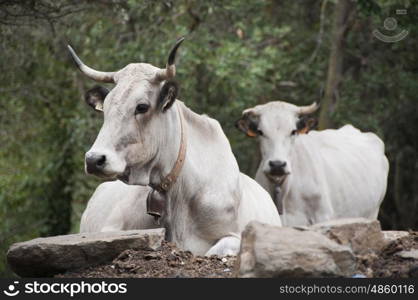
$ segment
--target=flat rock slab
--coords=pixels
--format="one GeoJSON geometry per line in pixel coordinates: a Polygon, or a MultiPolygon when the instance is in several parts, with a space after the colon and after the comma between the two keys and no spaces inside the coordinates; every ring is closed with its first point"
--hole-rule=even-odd
{"type": "Polygon", "coordinates": [[[165,231],[162,227],[157,229],[123,231],[111,232],[84,233],[43,238],[39,238],[24,242],[12,244],[7,254],[7,261],[13,271],[18,275],[22,277],[43,277],[50,276],[70,270],[74,270],[104,263],[112,260],[125,250],[129,249],[140,250],[154,250],[160,247],[165,235],[165,231]]]}
{"type": "Polygon", "coordinates": [[[308,228],[321,233],[339,244],[349,246],[356,255],[363,255],[372,252],[380,252],[387,243],[383,235],[379,220],[371,220],[363,218],[345,218],[319,223],[308,228]]]}
{"type": "Polygon", "coordinates": [[[341,245],[333,241],[322,234],[312,230],[273,226],[253,221],[246,228],[242,235],[242,240],[241,249],[238,258],[238,276],[243,277],[347,277],[354,274],[356,267],[356,259],[351,249],[347,246],[341,245]]]}

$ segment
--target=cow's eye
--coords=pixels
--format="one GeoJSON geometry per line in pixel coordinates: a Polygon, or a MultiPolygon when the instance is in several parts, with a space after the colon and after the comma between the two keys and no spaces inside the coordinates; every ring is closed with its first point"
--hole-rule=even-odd
{"type": "Polygon", "coordinates": [[[142,103],[137,105],[135,110],[135,114],[139,114],[146,113],[148,111],[149,107],[149,105],[147,104],[142,103]]]}

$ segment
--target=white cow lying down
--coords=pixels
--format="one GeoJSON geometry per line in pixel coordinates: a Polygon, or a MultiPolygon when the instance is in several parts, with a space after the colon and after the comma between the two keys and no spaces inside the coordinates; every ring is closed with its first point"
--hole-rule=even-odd
{"type": "Polygon", "coordinates": [[[337,130],[331,129],[320,131],[310,131],[307,135],[303,127],[299,126],[301,117],[314,112],[318,107],[315,103],[309,106],[300,107],[281,101],[274,101],[245,110],[242,117],[237,123],[238,128],[245,132],[248,136],[257,137],[260,146],[262,158],[255,178],[275,199],[282,217],[283,224],[287,226],[300,225],[308,225],[333,219],[348,217],[362,217],[376,220],[380,205],[383,200],[386,190],[389,165],[384,153],[384,144],[378,136],[370,132],[364,133],[349,124],[337,130]]]}
{"type": "MultiPolygon", "coordinates": [[[[147,195],[152,189],[146,186],[128,185],[118,180],[103,183],[98,186],[89,201],[85,210],[82,215],[80,226],[80,232],[97,232],[112,231],[159,228],[153,217],[146,213],[146,203],[147,195]]],[[[276,216],[275,209],[273,205],[269,202],[269,212],[267,216],[265,211],[265,207],[259,205],[259,198],[263,199],[268,198],[267,193],[252,179],[241,172],[240,176],[243,187],[244,197],[248,202],[250,209],[243,209],[242,205],[239,210],[240,220],[246,220],[241,224],[239,224],[240,228],[245,228],[247,220],[258,219],[263,213],[266,217],[266,220],[271,220],[272,223],[281,226],[280,221],[276,216]]]]}
{"type": "MultiPolygon", "coordinates": [[[[80,60],[71,47],[68,48],[80,70],[89,77],[97,81],[115,84],[111,91],[97,87],[86,95],[86,100],[95,110],[103,111],[104,119],[102,127],[94,143],[85,156],[85,166],[87,173],[109,180],[119,179],[130,185],[152,186],[154,191],[149,198],[147,209],[143,209],[143,200],[137,205],[141,205],[139,218],[144,215],[143,224],[149,225],[149,219],[143,212],[148,211],[160,218],[161,225],[166,229],[166,238],[184,249],[189,250],[197,255],[220,255],[237,254],[240,246],[240,233],[250,221],[255,220],[274,225],[281,225],[280,218],[270,196],[256,181],[241,173],[228,140],[223,132],[219,122],[206,116],[197,114],[176,98],[178,91],[178,84],[174,81],[175,71],[175,54],[183,39],[179,39],[170,53],[166,68],[161,69],[146,63],[133,63],[116,72],[101,72],[88,67],[80,60]]],[[[93,216],[87,210],[85,219],[94,218],[94,210],[100,216],[97,223],[105,220],[102,230],[120,226],[120,217],[126,221],[124,209],[130,214],[135,214],[135,209],[126,204],[116,205],[114,209],[107,208],[110,219],[106,218],[106,212],[101,206],[100,197],[96,194],[90,206],[93,216]],[[93,210],[96,201],[98,208],[93,210]]],[[[110,185],[109,195],[116,194],[110,185]]],[[[125,199],[121,196],[122,201],[131,201],[135,198],[125,199]]],[[[105,193],[106,202],[112,202],[105,193]]],[[[95,225],[83,225],[83,229],[95,225]]]]}

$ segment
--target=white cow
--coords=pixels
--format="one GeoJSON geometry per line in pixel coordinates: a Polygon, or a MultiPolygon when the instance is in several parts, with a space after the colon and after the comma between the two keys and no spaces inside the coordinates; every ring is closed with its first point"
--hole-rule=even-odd
{"type": "Polygon", "coordinates": [[[281,221],[270,196],[258,183],[240,172],[229,143],[218,122],[206,116],[196,114],[176,99],[178,87],[176,83],[172,80],[175,74],[175,53],[182,39],[175,45],[169,56],[167,67],[162,69],[143,63],[129,65],[117,72],[102,72],[94,70],[84,65],[71,48],[70,52],[81,71],[89,77],[97,81],[116,83],[115,87],[108,93],[99,87],[87,98],[87,102],[97,110],[104,110],[104,123],[92,148],[86,153],[85,164],[87,172],[107,179],[117,178],[130,185],[150,185],[156,190],[149,198],[147,210],[160,218],[161,223],[166,229],[168,239],[174,242],[180,247],[199,255],[220,255],[235,254],[239,251],[240,241],[240,234],[248,222],[254,220],[280,226],[281,221]]]}
{"type": "Polygon", "coordinates": [[[283,224],[287,226],[300,225],[308,225],[332,219],[347,217],[362,217],[376,220],[379,208],[386,191],[389,165],[384,153],[384,143],[374,133],[363,133],[349,124],[337,130],[331,129],[320,131],[311,131],[307,134],[302,134],[307,129],[300,125],[306,115],[314,112],[319,106],[315,103],[309,106],[300,107],[284,102],[276,101],[245,110],[242,117],[237,123],[237,127],[251,137],[257,137],[260,146],[262,159],[256,174],[256,180],[272,195],[281,214],[283,224]]]}
{"type": "Polygon", "coordinates": [[[159,227],[152,216],[147,214],[146,205],[146,200],[151,188],[143,186],[128,185],[118,180],[103,183],[99,185],[90,199],[81,219],[80,226],[80,232],[97,232],[142,229],[149,229],[159,227]]]}

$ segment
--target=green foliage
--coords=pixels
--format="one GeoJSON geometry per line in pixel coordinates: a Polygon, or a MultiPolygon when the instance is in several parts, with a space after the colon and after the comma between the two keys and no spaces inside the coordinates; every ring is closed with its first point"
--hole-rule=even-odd
{"type": "MultiPolygon", "coordinates": [[[[234,123],[244,109],[257,104],[279,99],[302,105],[321,100],[329,57],[332,18],[335,1],[326,2],[322,24],[320,19],[322,1],[261,1],[191,1],[187,0],[167,1],[81,1],[76,5],[70,1],[60,0],[47,3],[74,5],[74,12],[51,20],[33,19],[27,27],[0,23],[1,44],[0,77],[0,250],[3,254],[11,243],[43,235],[60,234],[78,230],[79,217],[99,181],[83,173],[83,155],[93,143],[102,122],[101,115],[87,108],[82,99],[84,92],[95,84],[78,72],[67,55],[65,44],[69,40],[80,56],[88,65],[106,71],[114,71],[132,62],[146,62],[164,67],[169,49],[178,37],[186,35],[186,40],[179,51],[177,79],[181,86],[179,98],[197,112],[207,114],[220,121],[243,171],[253,176],[258,163],[257,144],[234,129],[234,123]]],[[[417,228],[417,221],[410,215],[417,210],[416,182],[417,166],[413,164],[417,158],[417,97],[418,93],[416,23],[411,15],[416,9],[416,1],[358,1],[357,5],[357,13],[350,26],[345,43],[343,81],[340,86],[337,109],[331,117],[337,126],[350,123],[361,129],[377,132],[385,141],[392,168],[387,196],[381,216],[384,228],[417,228]],[[393,16],[394,9],[404,7],[412,12],[398,23],[411,31],[406,39],[394,44],[383,43],[373,37],[372,30],[381,27],[386,16],[393,16]]],[[[7,273],[0,260],[0,275],[7,273]]]]}

